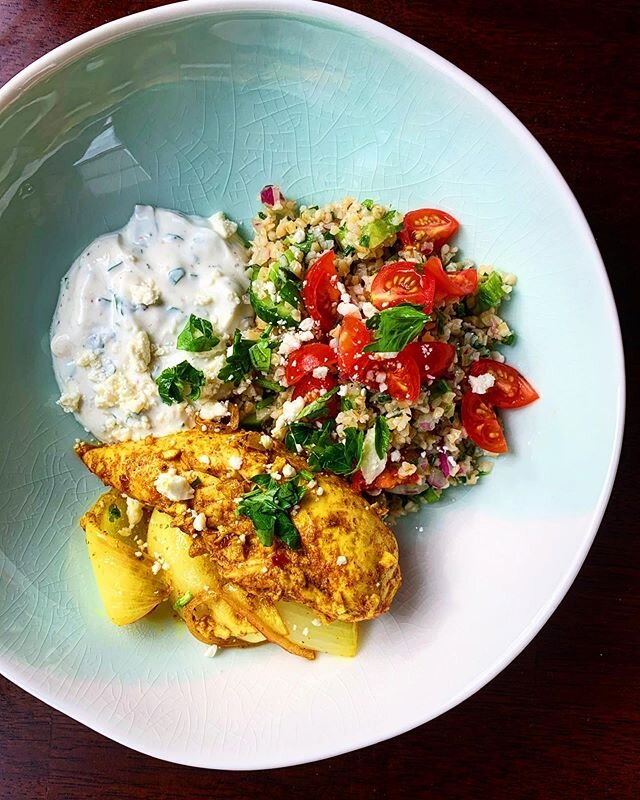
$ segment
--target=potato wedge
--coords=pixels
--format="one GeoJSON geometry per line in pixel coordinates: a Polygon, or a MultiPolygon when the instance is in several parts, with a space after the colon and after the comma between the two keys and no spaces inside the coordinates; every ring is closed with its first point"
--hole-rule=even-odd
{"type": "Polygon", "coordinates": [[[133,546],[136,538],[146,538],[146,531],[148,512],[133,528],[129,527],[129,522],[127,514],[127,501],[120,493],[112,489],[99,497],[92,507],[84,514],[80,521],[81,526],[86,530],[86,525],[89,521],[106,534],[124,539],[133,546]]]}
{"type": "Polygon", "coordinates": [[[233,584],[225,584],[221,593],[237,613],[242,615],[263,634],[271,642],[277,644],[288,652],[312,660],[316,657],[313,650],[302,647],[288,638],[288,631],[274,605],[265,599],[250,595],[241,588],[233,584]]]}
{"type": "Polygon", "coordinates": [[[153,559],[146,555],[139,558],[134,555],[134,549],[116,535],[108,535],[97,527],[91,519],[82,518],[89,555],[101,598],[108,616],[114,624],[120,626],[133,623],[147,614],[169,595],[169,590],[165,583],[161,574],[154,575],[152,571],[153,559]]]}
{"type": "Polygon", "coordinates": [[[214,644],[220,647],[247,647],[266,642],[266,637],[260,633],[243,617],[236,613],[230,605],[214,590],[210,589],[199,593],[189,601],[182,611],[182,615],[191,634],[199,640],[209,645],[214,644]]]}
{"type": "Polygon", "coordinates": [[[288,637],[292,642],[315,651],[345,657],[353,657],[357,654],[358,640],[358,623],[337,621],[325,623],[320,620],[316,612],[297,603],[283,600],[276,602],[276,607],[288,630],[288,637]]]}
{"type": "Polygon", "coordinates": [[[170,586],[170,599],[176,610],[184,619],[191,633],[201,641],[226,647],[235,646],[246,646],[265,642],[266,638],[240,614],[236,613],[219,592],[220,583],[217,571],[208,555],[190,557],[191,538],[172,524],[172,517],[155,509],[151,515],[148,527],[148,551],[152,554],[157,553],[170,565],[164,576],[170,586]]]}

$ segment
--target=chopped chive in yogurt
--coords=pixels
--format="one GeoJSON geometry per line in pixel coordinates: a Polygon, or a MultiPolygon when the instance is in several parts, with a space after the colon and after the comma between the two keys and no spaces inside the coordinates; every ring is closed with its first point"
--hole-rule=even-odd
{"type": "Polygon", "coordinates": [[[169,281],[175,286],[184,276],[186,274],[184,269],[180,267],[171,270],[168,274],[169,281]]]}

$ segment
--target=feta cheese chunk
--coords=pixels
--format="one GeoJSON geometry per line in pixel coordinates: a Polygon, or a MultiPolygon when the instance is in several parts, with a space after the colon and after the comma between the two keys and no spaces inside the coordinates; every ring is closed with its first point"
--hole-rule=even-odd
{"type": "Polygon", "coordinates": [[[495,383],[495,376],[490,373],[485,373],[478,376],[470,375],[468,379],[472,392],[481,395],[486,393],[488,389],[492,387],[495,383]]]}
{"type": "Polygon", "coordinates": [[[160,474],[153,483],[158,492],[173,502],[178,502],[192,499],[194,495],[194,490],[187,479],[182,476],[177,475],[175,467],[168,470],[160,474]]]}

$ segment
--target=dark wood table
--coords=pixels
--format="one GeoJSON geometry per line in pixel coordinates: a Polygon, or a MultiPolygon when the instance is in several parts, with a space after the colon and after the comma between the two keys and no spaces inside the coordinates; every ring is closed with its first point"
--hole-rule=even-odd
{"type": "MultiPolygon", "coordinates": [[[[640,795],[640,528],[637,521],[640,472],[633,451],[640,444],[638,327],[638,244],[631,241],[638,228],[637,170],[639,121],[637,4],[634,0],[505,2],[500,0],[451,0],[447,3],[352,0],[342,4],[379,20],[426,44],[476,78],[512,109],[537,137],[560,168],[584,209],[605,259],[623,323],[629,384],[627,433],[617,480],[599,535],[573,588],[541,633],[501,675],[465,703],[421,728],[385,743],[317,764],[260,773],[211,772],[166,764],[124,748],[81,726],[0,678],[0,800],[49,800],[145,798],[308,798],[328,796],[346,800],[379,797],[489,798],[563,800],[637,799],[640,795]]],[[[0,84],[51,48],[99,24],[161,3],[144,0],[0,0],[0,84]]]]}

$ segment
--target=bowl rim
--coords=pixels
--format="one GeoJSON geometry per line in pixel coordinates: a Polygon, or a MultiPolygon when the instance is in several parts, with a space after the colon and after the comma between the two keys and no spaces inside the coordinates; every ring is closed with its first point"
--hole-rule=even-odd
{"type": "Polygon", "coordinates": [[[14,667],[0,654],[0,674],[41,701],[95,731],[131,749],[169,762],[204,768],[243,770],[269,769],[314,762],[366,747],[402,734],[434,719],[462,702],[486,685],[514,660],[535,637],[561,602],[575,579],[589,551],[600,525],[613,488],[622,446],[625,416],[625,372],[622,336],[616,305],[606,269],[591,229],[573,193],[553,161],[530,131],[499,99],[472,77],[427,47],[386,25],[356,12],[313,0],[183,0],[176,3],[142,11],[101,25],[58,46],[28,65],[0,88],[0,113],[18,99],[23,92],[78,58],[107,43],[143,29],[183,19],[228,13],[269,11],[294,14],[341,24],[386,45],[394,45],[442,73],[485,104],[489,113],[498,118],[544,167],[593,254],[605,306],[615,341],[615,350],[612,354],[612,369],[617,375],[617,401],[615,409],[615,430],[605,479],[593,510],[592,521],[562,579],[539,612],[505,652],[455,696],[442,703],[436,711],[388,731],[382,736],[363,733],[358,741],[301,757],[289,754],[268,765],[258,760],[239,767],[182,757],[163,750],[132,743],[82,710],[72,711],[46,687],[32,683],[30,677],[14,667]]]}

